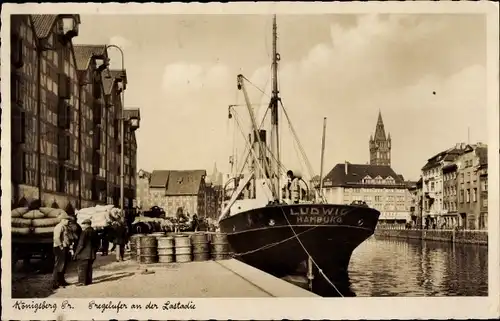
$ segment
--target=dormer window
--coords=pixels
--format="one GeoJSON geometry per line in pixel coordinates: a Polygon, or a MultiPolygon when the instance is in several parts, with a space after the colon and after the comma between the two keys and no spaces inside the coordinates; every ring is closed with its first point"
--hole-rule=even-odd
{"type": "Polygon", "coordinates": [[[69,40],[77,36],[78,36],[79,28],[79,19],[76,18],[75,15],[63,15],[61,19],[62,29],[63,36],[69,40]]]}

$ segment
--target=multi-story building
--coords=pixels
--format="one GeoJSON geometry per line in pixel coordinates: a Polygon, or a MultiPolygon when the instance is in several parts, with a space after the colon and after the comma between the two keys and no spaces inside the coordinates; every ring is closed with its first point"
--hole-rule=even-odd
{"type": "Polygon", "coordinates": [[[487,150],[485,150],[483,155],[480,160],[477,172],[479,176],[479,190],[480,208],[479,225],[479,229],[488,230],[488,169],[487,154],[487,150]]]}
{"type": "Polygon", "coordinates": [[[443,211],[444,227],[448,229],[453,228],[459,226],[459,222],[457,214],[458,203],[457,180],[457,163],[452,163],[442,167],[443,187],[443,211]]]}
{"type": "MultiPolygon", "coordinates": [[[[122,118],[112,115],[111,109],[122,110],[121,100],[115,101],[106,93],[104,77],[108,64],[106,45],[75,46],[71,40],[78,35],[79,15],[13,15],[11,20],[12,126],[12,206],[20,206],[34,199],[41,199],[42,205],[66,208],[80,208],[113,201],[118,206],[119,190],[106,189],[111,184],[116,188],[115,175],[120,169],[106,161],[116,156],[111,152],[120,140],[119,135],[115,135],[113,140],[108,139],[114,125],[122,118]]],[[[132,134],[125,135],[125,141],[135,142],[133,131],[139,127],[139,113],[126,118],[125,125],[132,134]]],[[[114,77],[112,83],[123,82],[123,77],[114,77]]],[[[135,184],[135,171],[133,177],[129,184],[135,184]]]]}
{"type": "Polygon", "coordinates": [[[74,45],[77,71],[79,75],[79,85],[78,89],[79,97],[79,104],[81,112],[75,120],[80,126],[80,138],[78,141],[78,153],[80,157],[81,179],[81,193],[79,193],[79,207],[86,207],[91,206],[96,203],[107,203],[108,195],[106,188],[106,182],[109,177],[105,159],[108,154],[106,135],[108,129],[107,108],[104,91],[104,87],[102,73],[107,66],[108,59],[106,45],[74,45]]]}
{"type": "Polygon", "coordinates": [[[405,181],[405,182],[407,189],[406,194],[407,192],[407,197],[409,209],[411,220],[413,224],[417,224],[418,218],[418,190],[417,186],[418,182],[412,181],[405,181]]]}
{"type": "Polygon", "coordinates": [[[425,196],[423,214],[424,226],[433,228],[444,226],[445,222],[445,212],[443,204],[443,168],[454,163],[463,152],[466,145],[462,143],[437,154],[429,159],[422,169],[423,184],[422,187],[425,196]]]}
{"type": "Polygon", "coordinates": [[[55,204],[60,207],[66,207],[70,204],[75,207],[78,197],[78,162],[77,143],[79,128],[74,120],[79,113],[78,98],[78,78],[72,42],[73,38],[78,35],[79,15],[11,15],[11,76],[12,138],[11,142],[12,150],[12,194],[14,207],[38,198],[46,205],[55,204]]]}
{"type": "Polygon", "coordinates": [[[124,206],[130,209],[134,207],[134,202],[136,199],[136,188],[137,158],[137,144],[135,130],[139,127],[140,111],[138,108],[127,108],[124,112],[124,130],[125,136],[124,143],[124,173],[125,177],[124,188],[125,203],[124,206]]]}
{"type": "Polygon", "coordinates": [[[149,187],[151,180],[151,173],[142,169],[138,171],[136,181],[136,196],[138,208],[144,211],[149,210],[152,206],[150,203],[150,192],[149,187]]]}
{"type": "Polygon", "coordinates": [[[379,220],[381,224],[404,224],[410,220],[410,208],[411,200],[407,191],[407,186],[400,176],[396,174],[390,166],[380,165],[369,165],[351,164],[347,162],[344,164],[338,164],[324,177],[323,188],[323,194],[329,203],[345,204],[349,204],[355,201],[364,201],[367,205],[380,211],[381,213],[379,220]]]}
{"type": "Polygon", "coordinates": [[[382,165],[391,166],[391,137],[389,132],[386,137],[384,125],[382,118],[380,110],[379,113],[374,136],[370,136],[369,144],[370,158],[370,165],[382,165]]]}
{"type": "Polygon", "coordinates": [[[205,184],[206,170],[184,170],[180,171],[174,170],[153,170],[151,176],[151,180],[149,188],[150,192],[150,198],[151,206],[157,206],[163,208],[167,216],[174,217],[179,209],[182,209],[183,213],[191,215],[195,214],[199,217],[206,217],[205,190],[205,184]]]}
{"type": "Polygon", "coordinates": [[[487,146],[483,144],[479,143],[474,145],[467,145],[457,162],[458,166],[458,206],[457,210],[460,216],[460,226],[465,229],[484,229],[487,225],[487,201],[485,207],[481,197],[484,196],[487,198],[487,146]]]}

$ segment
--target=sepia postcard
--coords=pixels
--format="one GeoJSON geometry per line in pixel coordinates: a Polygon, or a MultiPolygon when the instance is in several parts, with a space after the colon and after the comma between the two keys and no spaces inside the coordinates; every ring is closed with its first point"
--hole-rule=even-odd
{"type": "Polygon", "coordinates": [[[257,319],[483,319],[500,317],[499,186],[499,4],[486,1],[411,1],[403,2],[274,2],[145,4],[58,3],[2,5],[1,56],[1,132],[2,320],[66,320],[149,319],[158,320],[257,319]]]}

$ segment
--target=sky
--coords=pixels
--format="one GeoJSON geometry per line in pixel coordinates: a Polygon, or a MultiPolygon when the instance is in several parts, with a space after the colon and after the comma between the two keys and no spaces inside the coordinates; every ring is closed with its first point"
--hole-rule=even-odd
{"type": "MultiPolygon", "coordinates": [[[[459,142],[487,142],[486,65],[486,21],[483,15],[444,14],[378,15],[327,14],[321,15],[278,15],[279,88],[284,107],[312,166],[314,173],[319,175],[323,118],[327,118],[324,174],[343,161],[365,165],[369,160],[368,142],[375,129],[378,113],[382,113],[385,129],[392,137],[392,168],[407,179],[417,179],[427,159],[459,142]]],[[[272,16],[256,15],[212,15],[82,15],[79,36],[73,40],[75,44],[114,44],[123,48],[128,79],[125,106],[141,109],[141,128],[136,132],[138,143],[138,167],[150,171],[156,169],[206,169],[210,174],[216,162],[219,171],[229,172],[229,156],[236,152],[240,161],[245,148],[242,132],[250,129],[242,92],[237,90],[236,76],[241,73],[250,81],[245,84],[251,101],[259,117],[264,117],[270,93],[272,26],[272,16]],[[228,107],[237,104],[235,117],[228,119],[228,107]],[[241,119],[242,129],[235,126],[234,118],[241,119]]],[[[309,176],[292,137],[289,124],[281,113],[281,158],[286,167],[299,170],[309,176]]],[[[117,50],[109,49],[111,68],[120,69],[120,56],[117,50]]]]}

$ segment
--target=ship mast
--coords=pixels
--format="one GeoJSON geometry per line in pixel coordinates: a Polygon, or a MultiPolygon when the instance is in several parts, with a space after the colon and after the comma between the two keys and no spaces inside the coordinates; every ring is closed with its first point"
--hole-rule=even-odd
{"type": "Polygon", "coordinates": [[[277,30],[276,15],[274,15],[273,20],[273,44],[272,42],[273,50],[272,73],[272,95],[270,104],[271,112],[271,126],[272,124],[271,133],[271,178],[274,182],[275,194],[281,201],[280,184],[280,163],[279,140],[278,111],[279,94],[278,87],[278,62],[280,59],[279,53],[277,53],[277,30]]]}

